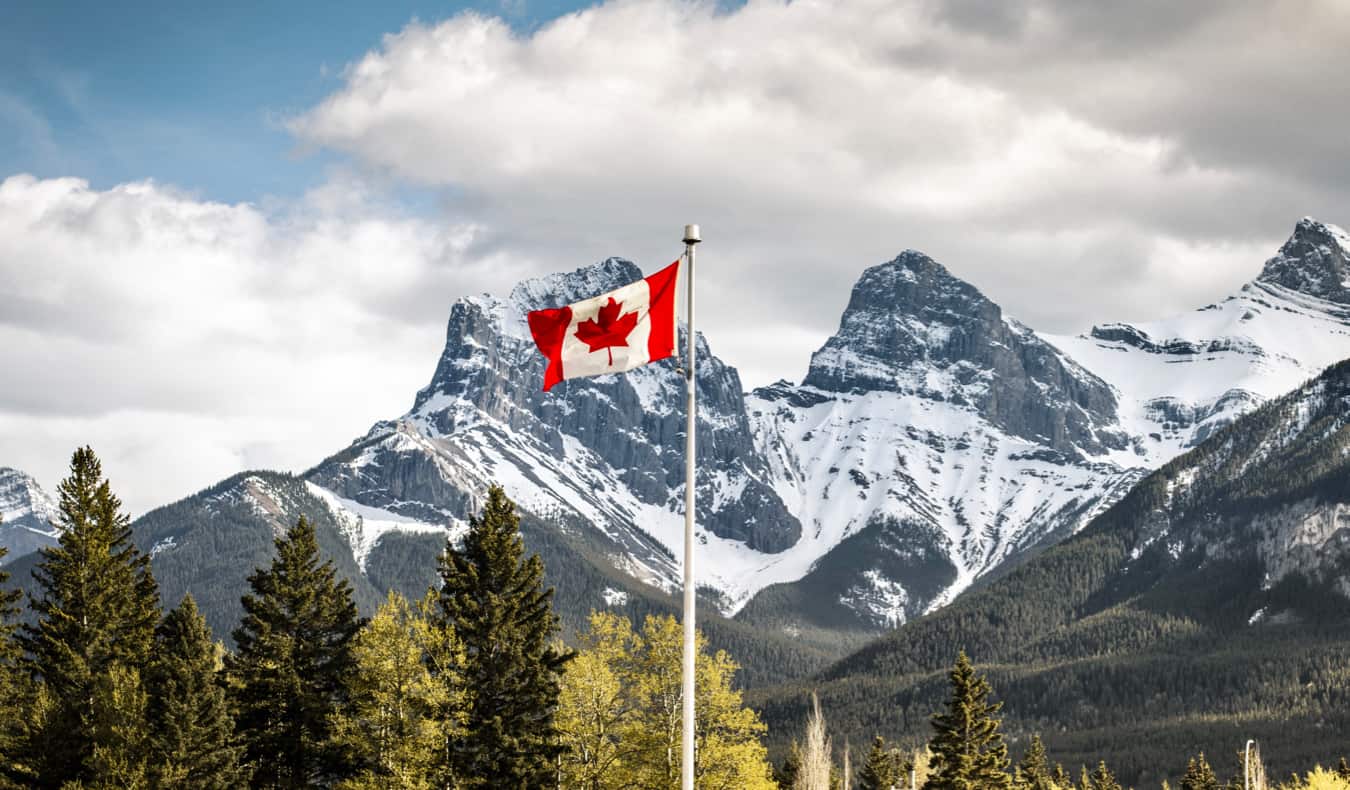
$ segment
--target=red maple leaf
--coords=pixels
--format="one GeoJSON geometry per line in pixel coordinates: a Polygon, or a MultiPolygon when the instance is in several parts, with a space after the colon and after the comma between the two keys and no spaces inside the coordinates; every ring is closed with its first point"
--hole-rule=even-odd
{"type": "Polygon", "coordinates": [[[628,347],[627,338],[635,327],[638,320],[638,313],[634,311],[620,316],[622,304],[610,297],[607,304],[601,307],[596,318],[586,320],[578,324],[575,334],[576,338],[587,344],[591,353],[604,349],[609,352],[609,365],[613,365],[612,348],[617,347],[628,347]]]}

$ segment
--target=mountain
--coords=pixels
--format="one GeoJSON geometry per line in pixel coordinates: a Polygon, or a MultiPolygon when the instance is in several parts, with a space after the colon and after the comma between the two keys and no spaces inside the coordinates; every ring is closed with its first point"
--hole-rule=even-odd
{"type": "Polygon", "coordinates": [[[0,546],[9,551],[0,562],[6,563],[44,547],[56,544],[58,532],[53,522],[58,516],[57,504],[32,477],[16,469],[0,467],[0,546]]]}
{"type": "Polygon", "coordinates": [[[755,701],[779,738],[801,730],[808,691],[818,689],[835,734],[862,743],[874,733],[911,740],[928,737],[928,718],[946,694],[945,673],[959,649],[966,649],[990,676],[998,697],[1005,702],[1006,725],[1019,744],[1034,732],[1042,732],[1052,757],[1072,765],[1105,757],[1125,783],[1152,784],[1185,768],[1175,762],[1202,749],[1221,762],[1249,737],[1258,738],[1275,774],[1340,755],[1350,717],[1350,365],[1349,360],[1208,436],[1201,444],[1149,475],[1081,532],[941,610],[899,628],[804,683],[764,691],[755,701]]]}
{"type": "MultiPolygon", "coordinates": [[[[1350,352],[1350,309],[1336,285],[1346,265],[1345,233],[1306,219],[1255,280],[1227,301],[1155,324],[1103,324],[1076,338],[1036,333],[926,255],[912,250],[863,272],[835,333],[813,357],[801,383],[781,382],[746,395],[737,373],[699,336],[699,591],[719,626],[806,652],[776,666],[817,666],[885,630],[935,610],[974,586],[988,583],[1089,522],[1167,460],[1350,352]]],[[[200,598],[218,594],[217,631],[234,618],[231,600],[251,565],[270,552],[269,536],[302,512],[323,523],[333,555],[359,588],[375,595],[392,586],[415,594],[430,580],[439,546],[462,531],[490,483],[500,481],[528,517],[527,538],[557,575],[564,620],[576,624],[591,609],[627,599],[665,608],[678,588],[683,506],[684,382],[673,358],[618,376],[566,381],[547,393],[540,391],[544,361],[529,336],[524,314],[617,288],[642,276],[635,264],[613,257],[584,268],[522,282],[509,295],[461,297],[451,308],[444,349],[429,380],[403,414],[377,422],[353,442],[296,477],[251,471],[139,520],[136,539],[200,598]],[[232,579],[220,592],[199,592],[197,579],[232,579]]]]}

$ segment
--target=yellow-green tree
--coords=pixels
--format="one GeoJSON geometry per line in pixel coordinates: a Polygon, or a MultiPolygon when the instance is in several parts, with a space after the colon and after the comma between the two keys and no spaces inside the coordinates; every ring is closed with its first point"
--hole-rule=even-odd
{"type": "Polygon", "coordinates": [[[454,688],[438,670],[456,662],[459,647],[433,627],[402,595],[391,591],[384,605],[354,638],[352,646],[355,668],[347,680],[349,703],[333,717],[334,738],[352,755],[360,773],[338,785],[349,790],[428,790],[435,785],[433,772],[446,743],[455,733],[446,731],[447,719],[439,713],[453,704],[454,688]]]}
{"type": "MultiPolygon", "coordinates": [[[[681,723],[681,625],[672,617],[649,617],[639,635],[627,621],[610,614],[593,615],[588,632],[582,636],[580,654],[566,669],[558,719],[569,753],[563,758],[563,786],[600,790],[618,787],[663,790],[679,784],[681,723]]],[[[697,635],[696,686],[696,783],[700,790],[773,790],[771,770],[761,738],[766,729],[754,711],[744,707],[741,693],[730,685],[738,667],[725,652],[708,653],[705,637],[697,635]]]]}
{"type": "Polygon", "coordinates": [[[568,750],[561,763],[561,786],[580,790],[609,790],[626,786],[623,756],[625,746],[621,739],[635,712],[624,681],[637,639],[629,620],[607,613],[592,613],[587,631],[580,636],[578,654],[567,666],[562,683],[556,725],[568,750]]]}

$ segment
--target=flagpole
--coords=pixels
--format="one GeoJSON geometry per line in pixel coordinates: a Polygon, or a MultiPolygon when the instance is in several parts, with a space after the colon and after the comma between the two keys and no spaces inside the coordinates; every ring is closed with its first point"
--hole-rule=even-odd
{"type": "Polygon", "coordinates": [[[682,790],[694,790],[695,742],[695,614],[696,588],[694,570],[696,477],[695,456],[696,410],[696,374],[695,293],[694,283],[695,267],[695,246],[701,241],[699,225],[685,225],[683,240],[686,246],[687,286],[687,349],[685,363],[687,398],[686,428],[685,519],[683,567],[683,635],[682,680],[683,725],[681,746],[682,790]]]}

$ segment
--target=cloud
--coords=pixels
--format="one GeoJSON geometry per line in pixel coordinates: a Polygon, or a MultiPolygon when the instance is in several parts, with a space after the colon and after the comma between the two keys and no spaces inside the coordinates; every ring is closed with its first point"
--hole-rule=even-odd
{"type": "Polygon", "coordinates": [[[94,442],[135,509],[158,504],[248,466],[304,468],[383,417],[400,413],[431,372],[449,303],[464,293],[505,290],[520,277],[622,254],[651,269],[676,258],[683,223],[700,222],[700,326],[750,386],[803,375],[809,354],[832,332],[858,273],[906,248],[923,249],[1037,329],[1080,332],[1094,322],[1151,318],[1211,303],[1253,276],[1301,215],[1350,222],[1350,81],[1333,79],[1350,71],[1350,11],[1336,0],[1085,3],[1063,0],[753,1],[738,8],[678,0],[616,0],[522,31],[499,19],[467,12],[434,25],[413,22],[345,69],[336,92],[286,122],[300,149],[337,152],[349,168],[296,202],[226,205],[149,182],[96,191],[79,180],[14,177],[0,185],[0,370],[19,384],[0,391],[0,462],[29,469],[50,484],[75,444],[94,442]],[[404,211],[388,196],[408,185],[432,198],[431,208],[404,211]]]}
{"type": "Polygon", "coordinates": [[[98,191],[81,180],[14,176],[0,183],[0,367],[9,386],[0,389],[0,457],[52,484],[73,447],[89,442],[106,453],[108,470],[132,482],[123,495],[135,510],[174,499],[245,467],[305,468],[343,445],[377,419],[402,412],[429,377],[440,350],[447,305],[458,295],[506,287],[523,272],[504,254],[476,251],[476,229],[402,216],[355,184],[338,180],[276,213],[200,200],[150,182],[98,191]]]}
{"type": "Polygon", "coordinates": [[[300,141],[348,154],[369,172],[447,191],[449,211],[492,229],[504,247],[558,260],[558,267],[616,252],[653,263],[674,257],[680,224],[702,222],[704,321],[716,348],[755,382],[801,375],[808,352],[832,329],[856,274],[910,246],[926,250],[1035,327],[1079,332],[1095,321],[1150,317],[1204,305],[1249,279],[1304,213],[1345,221],[1350,208],[1343,168],[1350,167],[1350,144],[1343,133],[1350,84],[1318,78],[1350,70],[1344,13],[1331,1],[1290,4],[1212,2],[1131,4],[1047,2],[752,2],[733,11],[674,0],[618,0],[566,16],[523,35],[497,19],[466,13],[433,26],[413,23],[345,70],[344,87],[289,124],[300,141]],[[793,333],[800,343],[764,345],[766,330],[793,333]]]}

